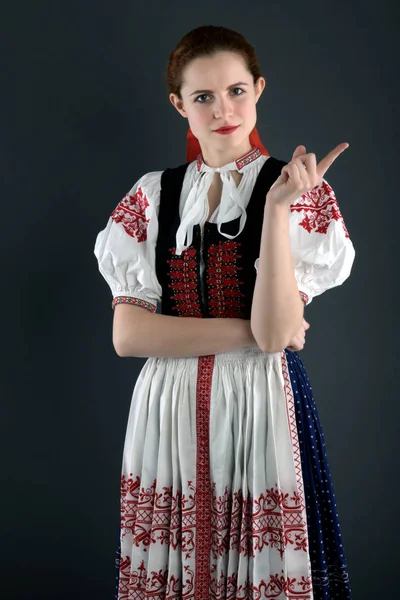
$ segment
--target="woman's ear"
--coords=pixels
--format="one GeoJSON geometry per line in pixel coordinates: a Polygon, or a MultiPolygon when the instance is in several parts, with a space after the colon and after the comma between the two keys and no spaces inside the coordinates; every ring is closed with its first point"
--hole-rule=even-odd
{"type": "Polygon", "coordinates": [[[172,93],[168,96],[170,101],[176,109],[184,118],[188,118],[186,112],[184,108],[182,99],[176,94],[172,93]]]}
{"type": "Polygon", "coordinates": [[[256,103],[257,103],[261,95],[264,90],[266,85],[266,81],[265,78],[261,77],[260,76],[254,86],[255,91],[256,103]]]}

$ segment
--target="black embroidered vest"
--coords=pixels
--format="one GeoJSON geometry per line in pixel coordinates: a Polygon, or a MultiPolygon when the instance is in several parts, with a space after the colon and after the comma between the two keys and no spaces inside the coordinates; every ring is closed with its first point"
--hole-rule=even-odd
{"type": "MultiPolygon", "coordinates": [[[[253,294],[257,274],[254,264],[259,255],[266,197],[267,193],[286,163],[270,156],[261,169],[256,181],[246,212],[247,218],[243,231],[235,238],[231,240],[220,234],[216,223],[205,222],[203,235],[198,224],[193,227],[193,242],[180,256],[176,255],[176,233],[180,224],[179,203],[184,177],[189,163],[176,168],[164,170],[161,179],[161,194],[158,220],[159,228],[156,249],[156,274],[162,289],[161,314],[174,316],[208,318],[237,318],[250,319],[253,294]],[[201,258],[205,267],[203,277],[200,277],[201,258]]],[[[221,231],[235,236],[239,229],[240,217],[221,225],[221,231]]]]}

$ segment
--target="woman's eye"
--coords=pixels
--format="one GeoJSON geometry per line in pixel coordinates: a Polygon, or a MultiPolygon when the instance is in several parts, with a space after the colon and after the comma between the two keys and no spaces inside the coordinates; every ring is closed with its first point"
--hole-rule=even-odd
{"type": "Polygon", "coordinates": [[[199,96],[195,99],[195,102],[202,103],[204,103],[209,96],[208,94],[203,94],[199,96]]]}
{"type": "MultiPolygon", "coordinates": [[[[203,103],[207,102],[207,100],[211,98],[209,94],[203,94],[196,97],[195,102],[198,103],[203,103]]],[[[233,95],[237,96],[241,95],[245,93],[243,89],[241,88],[234,88],[230,91],[234,94],[233,95]]]]}

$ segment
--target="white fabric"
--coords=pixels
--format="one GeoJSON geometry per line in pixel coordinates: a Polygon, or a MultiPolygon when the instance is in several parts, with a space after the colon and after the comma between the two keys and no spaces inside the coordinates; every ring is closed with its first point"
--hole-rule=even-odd
{"type": "MultiPolygon", "coordinates": [[[[117,223],[110,218],[105,228],[97,236],[95,251],[100,271],[110,286],[114,298],[118,296],[129,296],[142,299],[156,306],[161,300],[162,291],[155,273],[155,248],[158,232],[158,215],[160,196],[161,171],[146,174],[138,180],[128,194],[134,195],[141,188],[149,203],[146,213],[148,221],[147,242],[139,242],[126,233],[121,223],[117,223]]],[[[305,216],[300,213],[290,212],[290,234],[294,271],[299,290],[308,295],[308,305],[315,296],[343,283],[349,275],[355,255],[351,240],[346,236],[341,221],[331,220],[327,233],[308,232],[299,224],[305,216]]],[[[179,206],[181,225],[177,233],[176,247],[182,247],[187,232],[191,242],[194,223],[204,225],[209,211],[206,195],[214,170],[202,164],[201,171],[197,171],[197,160],[189,164],[184,178],[179,206]]],[[[245,224],[247,208],[258,174],[268,158],[263,155],[241,169],[242,177],[237,188],[229,172],[235,167],[235,162],[223,167],[221,175],[224,179],[224,189],[220,204],[210,218],[210,222],[218,224],[218,230],[223,223],[241,216],[240,232],[245,224]]],[[[232,239],[227,233],[219,232],[226,237],[232,239]]],[[[253,265],[258,269],[259,259],[253,265]]]]}
{"type": "Polygon", "coordinates": [[[158,213],[160,193],[160,185],[161,171],[145,174],[132,188],[129,193],[133,197],[141,187],[148,200],[149,205],[146,211],[146,219],[149,219],[146,242],[139,242],[125,231],[122,224],[116,222],[110,217],[105,228],[97,235],[94,252],[98,260],[99,270],[108,283],[114,298],[120,296],[127,296],[144,300],[156,307],[161,300],[162,289],[156,276],[155,267],[155,249],[158,232],[158,213]]]}
{"type": "MultiPolygon", "coordinates": [[[[307,538],[307,522],[301,474],[296,473],[295,454],[299,462],[299,447],[294,422],[294,400],[286,397],[281,354],[265,354],[255,348],[216,355],[213,370],[209,419],[210,475],[213,490],[212,539],[210,565],[212,597],[239,597],[232,591],[242,590],[243,598],[251,597],[243,592],[249,584],[255,586],[255,597],[274,597],[278,600],[287,600],[289,595],[270,582],[270,577],[292,580],[291,592],[305,600],[312,600],[313,594],[306,581],[311,579],[307,538]],[[243,517],[243,502],[250,501],[250,522],[243,517]],[[272,586],[269,596],[263,582],[272,586]],[[223,593],[227,577],[229,593],[223,593]]],[[[141,582],[136,574],[148,575],[146,590],[149,597],[155,592],[161,574],[163,585],[174,583],[178,592],[184,578],[183,591],[176,596],[184,599],[194,581],[196,572],[196,519],[200,508],[196,502],[196,389],[198,385],[199,360],[195,358],[149,358],[139,376],[133,393],[123,457],[121,556],[120,598],[135,596],[141,582]],[[176,543],[180,536],[183,544],[176,543]]]]}
{"type": "MultiPolygon", "coordinates": [[[[193,238],[193,227],[197,224],[203,224],[208,215],[209,208],[207,195],[215,174],[219,172],[222,182],[222,190],[220,203],[209,222],[218,223],[218,230],[221,235],[230,239],[237,237],[243,230],[247,218],[246,207],[251,194],[240,193],[232,176],[231,171],[237,170],[236,163],[232,162],[221,168],[209,168],[203,161],[200,170],[188,181],[190,188],[186,199],[186,189],[182,195],[185,199],[181,211],[181,222],[177,232],[177,245],[176,254],[179,255],[191,245],[193,238]],[[238,233],[234,236],[221,232],[221,225],[235,219],[240,213],[240,224],[238,233]],[[187,245],[183,244],[187,235],[187,245]]],[[[243,185],[238,184],[242,189],[246,187],[251,190],[254,185],[257,171],[248,165],[240,170],[244,179],[243,185]]]]}

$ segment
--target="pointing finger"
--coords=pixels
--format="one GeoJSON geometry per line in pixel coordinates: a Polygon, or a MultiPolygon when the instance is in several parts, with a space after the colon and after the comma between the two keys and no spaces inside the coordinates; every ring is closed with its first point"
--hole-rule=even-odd
{"type": "Polygon", "coordinates": [[[322,179],[324,175],[329,168],[341,153],[349,147],[349,143],[341,143],[332,150],[318,163],[317,168],[317,173],[322,179]]]}

